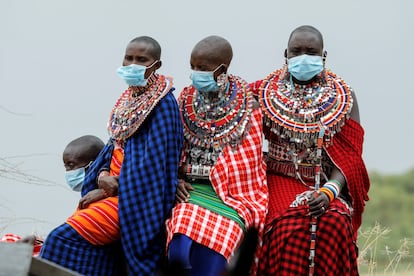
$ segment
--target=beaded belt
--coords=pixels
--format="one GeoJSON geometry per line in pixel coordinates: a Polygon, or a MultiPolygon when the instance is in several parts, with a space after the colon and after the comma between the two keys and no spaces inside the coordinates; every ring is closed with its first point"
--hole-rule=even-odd
{"type": "Polygon", "coordinates": [[[187,164],[186,167],[185,176],[185,180],[189,182],[196,182],[202,184],[210,184],[209,176],[212,166],[207,165],[203,165],[187,164]]]}
{"type": "Polygon", "coordinates": [[[282,175],[297,178],[297,171],[304,181],[315,181],[315,169],[314,165],[310,164],[298,164],[296,170],[294,162],[284,161],[279,161],[272,159],[268,157],[266,161],[267,165],[267,172],[273,174],[282,175]]]}

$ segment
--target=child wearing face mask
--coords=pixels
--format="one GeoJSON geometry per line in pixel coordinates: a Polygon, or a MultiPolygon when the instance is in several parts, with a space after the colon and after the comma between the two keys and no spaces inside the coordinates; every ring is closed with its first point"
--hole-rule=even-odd
{"type": "MultiPolygon", "coordinates": [[[[117,214],[117,197],[109,197],[103,189],[95,189],[80,199],[77,210],[65,221],[74,228],[86,235],[91,243],[97,245],[103,245],[114,241],[118,239],[119,233],[117,214]],[[93,222],[90,221],[93,217],[93,222]]],[[[82,185],[92,163],[96,159],[103,148],[105,144],[98,137],[87,135],[78,138],[70,142],[66,147],[63,153],[63,160],[66,171],[66,180],[69,187],[74,191],[82,191],[82,185]]],[[[113,175],[119,175],[119,170],[115,170],[112,166],[111,171],[116,171],[113,175]]]]}
{"type": "MultiPolygon", "coordinates": [[[[90,164],[95,160],[104,146],[103,141],[98,137],[91,135],[86,135],[75,139],[68,143],[63,152],[63,160],[66,171],[65,176],[67,183],[72,190],[77,192],[81,191],[83,181],[90,164]]],[[[16,234],[8,233],[3,236],[0,240],[0,242],[19,242],[28,243],[33,245],[33,250],[32,257],[38,257],[43,243],[43,239],[34,235],[27,236],[23,238],[16,234]]]]}
{"type": "Polygon", "coordinates": [[[65,177],[66,181],[70,188],[74,191],[81,191],[83,181],[86,173],[90,165],[96,158],[104,146],[103,141],[99,138],[95,136],[91,135],[86,135],[75,139],[67,144],[63,152],[63,160],[66,171],[65,177]]]}

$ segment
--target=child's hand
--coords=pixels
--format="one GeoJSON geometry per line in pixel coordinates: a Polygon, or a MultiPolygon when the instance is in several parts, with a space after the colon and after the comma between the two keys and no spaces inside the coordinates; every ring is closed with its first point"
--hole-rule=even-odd
{"type": "Polygon", "coordinates": [[[119,180],[119,176],[100,176],[98,181],[98,185],[101,189],[105,190],[107,196],[116,196],[118,193],[119,180]]]}
{"type": "Polygon", "coordinates": [[[102,189],[95,189],[90,191],[87,194],[79,200],[79,206],[78,204],[79,209],[84,209],[88,207],[88,205],[92,203],[100,200],[104,198],[106,198],[106,195],[105,197],[102,189]]]}

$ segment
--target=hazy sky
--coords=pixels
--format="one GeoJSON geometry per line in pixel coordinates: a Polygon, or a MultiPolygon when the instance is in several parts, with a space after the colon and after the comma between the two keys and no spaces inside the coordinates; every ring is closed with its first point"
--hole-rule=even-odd
{"type": "Polygon", "coordinates": [[[115,72],[121,63],[126,45],[132,38],[142,35],[152,36],[161,43],[163,66],[159,72],[174,77],[177,91],[189,83],[189,55],[194,45],[205,36],[215,34],[225,37],[233,45],[234,57],[229,71],[250,81],[262,78],[283,64],[283,54],[290,32],[299,25],[308,24],[317,27],[323,34],[327,53],[327,66],[347,81],[356,91],[362,123],[365,129],[364,159],[369,170],[387,173],[400,173],[414,167],[413,148],[409,143],[414,133],[411,119],[414,115],[414,96],[410,81],[413,76],[413,1],[386,1],[376,0],[320,1],[298,0],[294,1],[192,0],[171,1],[103,0],[0,0],[0,118],[1,122],[0,171],[0,234],[12,231],[21,234],[36,232],[43,235],[65,220],[75,208],[79,195],[66,188],[61,154],[67,142],[81,135],[94,134],[107,141],[106,125],[112,105],[126,86],[115,72]],[[6,161],[25,172],[50,181],[49,186],[5,179],[1,170],[6,161]]]}

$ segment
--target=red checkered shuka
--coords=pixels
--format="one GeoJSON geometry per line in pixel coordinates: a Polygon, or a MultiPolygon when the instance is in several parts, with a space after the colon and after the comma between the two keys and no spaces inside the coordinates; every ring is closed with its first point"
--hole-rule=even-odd
{"type": "MultiPolygon", "coordinates": [[[[309,275],[310,236],[310,219],[308,206],[288,207],[300,190],[308,190],[300,181],[293,178],[275,175],[268,175],[268,181],[270,197],[269,201],[278,200],[277,204],[271,204],[273,211],[269,211],[269,217],[267,221],[261,250],[258,275],[309,275]]],[[[325,214],[318,218],[318,226],[316,235],[315,268],[315,275],[357,275],[357,248],[353,236],[353,229],[351,223],[351,212],[347,205],[339,199],[335,199],[330,205],[325,214]]]]}
{"type": "MultiPolygon", "coordinates": [[[[262,115],[260,109],[256,109],[252,112],[249,132],[243,139],[242,143],[235,149],[229,145],[225,147],[216,164],[210,173],[210,179],[215,192],[224,203],[237,211],[244,221],[246,229],[250,227],[256,227],[261,233],[263,229],[268,201],[266,179],[266,168],[262,156],[262,115]]],[[[167,245],[171,240],[174,234],[179,233],[186,235],[196,242],[201,244],[221,254],[227,259],[231,257],[243,237],[243,231],[237,223],[227,218],[210,211],[202,207],[187,203],[179,203],[173,210],[172,217],[167,222],[167,245]]]]}
{"type": "MultiPolygon", "coordinates": [[[[327,152],[346,178],[353,209],[352,215],[348,205],[338,198],[331,202],[328,209],[324,215],[318,218],[316,238],[315,265],[315,275],[358,275],[356,238],[365,202],[368,198],[368,191],[370,183],[362,157],[363,128],[350,118],[339,133],[335,136],[332,145],[327,148],[327,152]]],[[[305,205],[297,207],[289,207],[290,203],[295,200],[296,195],[308,190],[300,181],[291,177],[269,174],[268,178],[269,198],[269,208],[261,252],[259,275],[307,275],[309,271],[310,229],[310,219],[308,207],[305,205]]]]}

